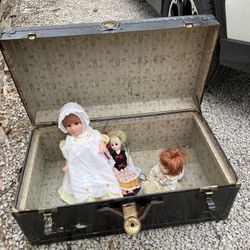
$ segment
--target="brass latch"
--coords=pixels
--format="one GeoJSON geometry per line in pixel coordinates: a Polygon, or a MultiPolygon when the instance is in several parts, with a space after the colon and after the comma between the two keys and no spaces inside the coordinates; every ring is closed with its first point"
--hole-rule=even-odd
{"type": "Polygon", "coordinates": [[[210,196],[217,190],[218,186],[216,185],[212,186],[209,186],[200,188],[200,192],[201,192],[207,195],[208,196],[210,196]]]}
{"type": "Polygon", "coordinates": [[[98,212],[110,212],[124,218],[124,224],[123,224],[125,232],[130,235],[135,235],[139,233],[141,229],[141,221],[143,221],[146,216],[147,216],[148,212],[152,205],[156,205],[164,203],[162,202],[164,201],[159,201],[155,200],[157,201],[152,201],[144,206],[143,206],[137,211],[136,203],[133,202],[125,204],[122,205],[122,208],[114,208],[106,207],[100,208],[99,207],[98,212]]]}
{"type": "Polygon", "coordinates": [[[192,28],[193,27],[193,23],[185,23],[185,27],[188,28],[192,28]]]}
{"type": "Polygon", "coordinates": [[[110,21],[105,21],[100,24],[99,27],[101,30],[106,31],[111,30],[115,30],[119,28],[120,27],[120,23],[116,21],[112,20],[108,20],[110,21]]]}
{"type": "Polygon", "coordinates": [[[139,218],[138,219],[138,214],[135,203],[129,203],[122,205],[122,206],[124,221],[124,229],[128,235],[135,235],[139,233],[141,229],[141,222],[139,218]]]}
{"type": "Polygon", "coordinates": [[[30,32],[30,34],[29,32],[27,38],[30,40],[35,40],[37,36],[38,35],[34,32],[30,32]]]}
{"type": "Polygon", "coordinates": [[[39,209],[38,212],[40,214],[48,214],[57,213],[58,211],[57,207],[52,207],[54,208],[43,209],[39,209]]]}

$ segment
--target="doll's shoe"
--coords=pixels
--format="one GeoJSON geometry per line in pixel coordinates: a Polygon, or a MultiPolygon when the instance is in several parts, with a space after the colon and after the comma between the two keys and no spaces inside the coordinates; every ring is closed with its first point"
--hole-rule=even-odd
{"type": "Polygon", "coordinates": [[[125,197],[134,196],[134,192],[129,192],[131,193],[125,192],[127,193],[122,195],[125,197]]]}
{"type": "Polygon", "coordinates": [[[124,196],[128,196],[130,194],[134,192],[132,191],[122,191],[122,195],[124,196]]]}
{"type": "Polygon", "coordinates": [[[133,195],[137,195],[139,192],[141,188],[140,187],[133,190],[133,195]]]}
{"type": "Polygon", "coordinates": [[[140,188],[137,188],[132,191],[125,192],[127,193],[122,195],[125,197],[132,196],[133,196],[137,195],[140,190],[140,188]]]}

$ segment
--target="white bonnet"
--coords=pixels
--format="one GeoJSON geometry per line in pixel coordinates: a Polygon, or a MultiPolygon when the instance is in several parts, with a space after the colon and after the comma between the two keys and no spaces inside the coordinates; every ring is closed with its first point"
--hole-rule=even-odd
{"type": "Polygon", "coordinates": [[[67,133],[67,131],[63,125],[62,123],[65,117],[69,115],[69,114],[73,114],[77,115],[85,126],[85,131],[93,130],[92,129],[89,125],[90,121],[88,116],[83,108],[83,107],[76,103],[70,102],[68,103],[67,103],[61,108],[59,116],[58,124],[58,128],[59,128],[65,133],[67,133]]]}

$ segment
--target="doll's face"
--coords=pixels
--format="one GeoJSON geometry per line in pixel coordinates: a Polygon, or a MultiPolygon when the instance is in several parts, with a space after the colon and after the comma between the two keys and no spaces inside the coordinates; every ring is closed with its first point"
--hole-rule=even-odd
{"type": "Polygon", "coordinates": [[[84,126],[81,121],[79,117],[76,115],[72,115],[74,114],[68,116],[67,115],[63,121],[63,124],[67,131],[71,136],[76,137],[80,135],[84,130],[84,126]]]}
{"type": "Polygon", "coordinates": [[[117,137],[112,137],[110,141],[111,148],[115,151],[122,149],[121,148],[121,142],[119,138],[117,137]]]}

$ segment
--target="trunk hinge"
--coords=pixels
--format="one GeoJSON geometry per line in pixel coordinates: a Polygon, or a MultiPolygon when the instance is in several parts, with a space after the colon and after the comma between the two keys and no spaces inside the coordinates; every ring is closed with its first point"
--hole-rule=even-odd
{"type": "Polygon", "coordinates": [[[39,214],[42,214],[43,215],[44,227],[44,235],[49,235],[55,233],[55,232],[53,224],[53,215],[57,213],[58,211],[56,207],[55,208],[45,209],[43,209],[39,210],[39,214]]]}
{"type": "Polygon", "coordinates": [[[196,95],[195,97],[196,101],[196,105],[198,109],[198,113],[200,116],[203,123],[204,120],[201,108],[199,97],[196,95]]]}

